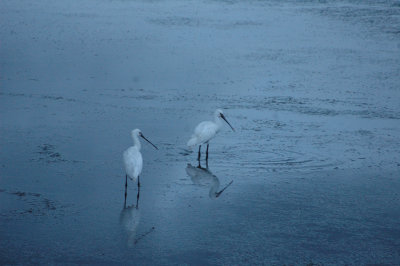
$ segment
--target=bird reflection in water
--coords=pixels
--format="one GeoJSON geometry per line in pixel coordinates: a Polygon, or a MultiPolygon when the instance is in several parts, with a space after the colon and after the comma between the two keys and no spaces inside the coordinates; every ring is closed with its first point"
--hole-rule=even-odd
{"type": "Polygon", "coordinates": [[[120,224],[124,232],[124,237],[127,236],[127,244],[129,248],[136,244],[145,237],[151,233],[155,230],[154,226],[145,232],[141,234],[137,234],[137,230],[141,217],[141,213],[139,208],[140,188],[139,186],[136,198],[136,204],[128,205],[127,207],[127,192],[125,187],[125,196],[123,209],[121,211],[119,219],[120,224]]]}
{"type": "Polygon", "coordinates": [[[125,197],[123,209],[121,211],[119,219],[120,224],[124,231],[124,235],[128,236],[127,237],[127,240],[128,246],[132,246],[132,245],[136,244],[137,240],[135,239],[138,225],[139,225],[140,220],[139,199],[140,193],[140,189],[139,189],[137,194],[136,201],[136,205],[134,204],[130,205],[130,206],[126,204],[127,198],[127,194],[125,190],[125,197]]]}
{"type": "Polygon", "coordinates": [[[209,185],[210,188],[209,193],[209,197],[212,198],[218,198],[226,188],[228,188],[233,182],[233,180],[226,185],[223,189],[219,190],[220,184],[220,182],[217,176],[216,176],[210,171],[208,167],[207,168],[201,167],[200,162],[199,160],[199,163],[197,167],[193,166],[189,163],[187,165],[186,169],[186,173],[190,176],[193,183],[197,185],[209,185]]]}

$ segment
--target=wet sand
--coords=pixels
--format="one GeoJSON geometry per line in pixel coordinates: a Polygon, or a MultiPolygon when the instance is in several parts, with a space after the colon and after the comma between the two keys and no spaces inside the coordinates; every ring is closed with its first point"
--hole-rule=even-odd
{"type": "MultiPolygon", "coordinates": [[[[373,2],[335,1],[299,3],[295,1],[207,1],[197,2],[175,1],[78,1],[58,2],[42,0],[38,1],[1,1],[0,33],[0,148],[0,264],[198,264],[400,264],[400,91],[400,6],[394,1],[373,2]],[[124,208],[124,176],[121,152],[132,144],[129,132],[138,127],[160,150],[142,143],[144,162],[139,208],[124,208]],[[197,122],[211,119],[215,108],[223,108],[236,133],[225,127],[210,145],[209,171],[190,176],[188,165],[197,166],[196,153],[187,149],[185,145],[197,122]],[[213,195],[232,181],[231,185],[218,197],[213,195]]],[[[130,182],[128,188],[128,206],[136,203],[136,184],[130,182]]]]}

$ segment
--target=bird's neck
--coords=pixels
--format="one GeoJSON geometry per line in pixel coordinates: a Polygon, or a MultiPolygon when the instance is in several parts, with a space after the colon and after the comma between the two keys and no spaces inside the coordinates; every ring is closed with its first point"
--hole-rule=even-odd
{"type": "Polygon", "coordinates": [[[141,144],[139,139],[138,136],[134,136],[132,137],[133,139],[134,145],[138,150],[139,152],[141,148],[141,144]]]}
{"type": "Polygon", "coordinates": [[[219,130],[221,128],[223,124],[222,119],[218,116],[216,116],[214,122],[215,120],[216,125],[217,124],[219,130]]]}

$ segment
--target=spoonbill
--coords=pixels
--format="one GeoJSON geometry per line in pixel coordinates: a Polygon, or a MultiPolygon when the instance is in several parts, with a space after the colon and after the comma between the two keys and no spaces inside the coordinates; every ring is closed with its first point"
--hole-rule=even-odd
{"type": "Polygon", "coordinates": [[[198,124],[195,129],[194,133],[188,142],[187,141],[187,146],[192,147],[199,145],[198,156],[198,160],[200,160],[201,152],[201,144],[207,144],[206,157],[206,162],[208,160],[209,141],[219,132],[223,125],[222,121],[224,120],[231,128],[234,132],[234,129],[225,117],[221,109],[217,109],[214,113],[214,121],[204,121],[198,124]]]}
{"type": "Polygon", "coordinates": [[[134,145],[125,150],[123,154],[123,160],[125,168],[126,173],[125,194],[125,199],[126,201],[127,189],[127,181],[128,177],[135,182],[138,181],[138,191],[137,198],[139,198],[140,181],[139,178],[142,170],[143,162],[142,156],[140,151],[141,147],[141,144],[139,140],[139,136],[151,144],[154,148],[158,150],[156,146],[147,139],[146,139],[142,133],[140,129],[135,129],[131,131],[131,136],[133,140],[134,145]]]}

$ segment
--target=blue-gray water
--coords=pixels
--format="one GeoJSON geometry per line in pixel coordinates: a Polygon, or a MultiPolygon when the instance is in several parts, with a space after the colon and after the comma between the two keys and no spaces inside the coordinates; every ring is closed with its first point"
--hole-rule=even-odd
{"type": "MultiPolygon", "coordinates": [[[[400,3],[396,1],[126,1],[91,0],[52,1],[2,0],[0,6],[0,264],[7,264],[208,264],[400,264],[400,3]],[[121,154],[132,142],[129,131],[138,127],[160,150],[142,142],[143,163],[139,208],[124,208],[124,173],[121,154]],[[198,121],[211,120],[215,108],[223,108],[236,133],[226,126],[210,144],[209,172],[191,175],[187,165],[197,166],[196,152],[188,152],[185,145],[198,121]],[[217,198],[213,197],[216,184],[221,189],[232,181],[231,185],[217,198]]],[[[136,183],[128,184],[128,206],[136,202],[136,183]]]]}

